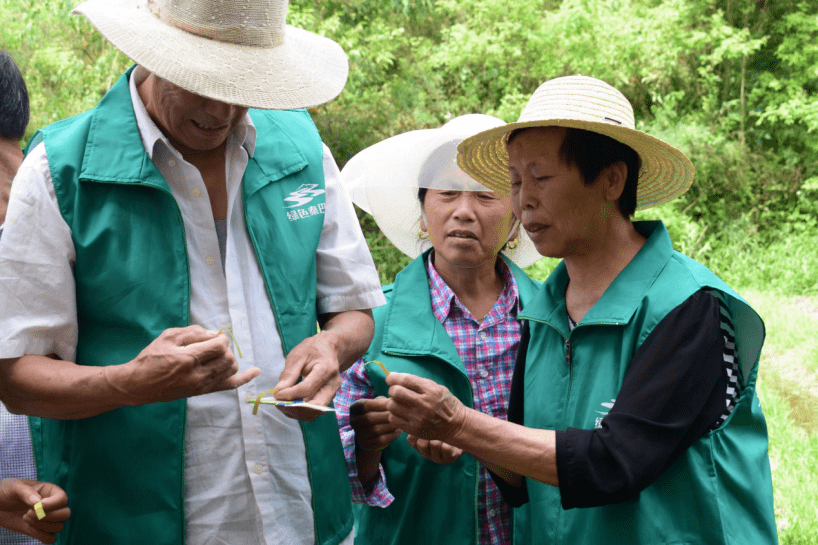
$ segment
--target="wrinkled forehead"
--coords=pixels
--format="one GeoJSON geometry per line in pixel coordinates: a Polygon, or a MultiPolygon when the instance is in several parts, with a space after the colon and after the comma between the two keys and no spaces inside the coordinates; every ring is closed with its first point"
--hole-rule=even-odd
{"type": "Polygon", "coordinates": [[[430,189],[464,191],[492,191],[464,172],[457,164],[457,146],[461,140],[453,140],[445,143],[433,151],[422,165],[418,175],[418,187],[430,189]]]}
{"type": "Polygon", "coordinates": [[[567,149],[564,144],[567,132],[567,128],[555,126],[538,126],[519,129],[508,134],[506,148],[508,169],[512,172],[521,168],[526,169],[535,164],[560,164],[564,166],[571,166],[566,156],[567,149]]]}

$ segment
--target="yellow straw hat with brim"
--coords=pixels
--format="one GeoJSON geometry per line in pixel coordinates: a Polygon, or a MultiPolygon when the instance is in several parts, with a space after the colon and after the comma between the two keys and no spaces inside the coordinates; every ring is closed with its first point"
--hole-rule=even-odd
{"type": "Polygon", "coordinates": [[[508,192],[510,188],[508,156],[506,147],[509,134],[517,129],[546,126],[577,128],[605,135],[629,146],[637,152],[641,161],[637,190],[637,211],[665,203],[683,194],[691,186],[694,176],[694,166],[682,152],[668,144],[635,128],[633,109],[626,97],[612,86],[595,78],[583,76],[568,76],[550,80],[540,85],[528,102],[517,122],[487,130],[464,140],[458,147],[458,163],[462,169],[486,186],[500,192],[508,192]]]}
{"type": "MultiPolygon", "coordinates": [[[[418,236],[422,212],[418,196],[418,188],[461,191],[490,191],[460,169],[457,164],[457,146],[463,139],[486,129],[504,125],[503,121],[495,117],[479,114],[468,114],[453,119],[440,128],[415,130],[391,137],[362,150],[347,162],[341,172],[341,182],[355,204],[371,215],[385,236],[405,255],[414,258],[432,246],[428,238],[422,239],[418,236]]],[[[534,245],[521,227],[518,232],[516,248],[504,248],[501,252],[520,267],[528,266],[541,258],[534,245]]]]}
{"type": "Polygon", "coordinates": [[[332,100],[343,90],[348,74],[348,60],[342,48],[332,40],[286,24],[287,0],[88,0],[76,6],[72,12],[84,15],[100,33],[120,51],[153,74],[193,93],[233,105],[264,109],[290,109],[310,107],[332,100]]]}

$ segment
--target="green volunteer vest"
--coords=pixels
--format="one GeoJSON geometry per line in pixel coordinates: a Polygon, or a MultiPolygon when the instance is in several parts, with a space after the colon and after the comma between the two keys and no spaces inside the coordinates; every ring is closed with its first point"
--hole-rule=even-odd
{"type": "Polygon", "coordinates": [[[661,222],[642,222],[634,224],[648,241],[578,325],[569,334],[564,293],[569,278],[562,262],[546,281],[540,294],[529,304],[519,318],[529,320],[531,336],[524,375],[524,419],[526,427],[563,430],[569,427],[591,430],[617,396],[630,363],[639,346],[665,316],[702,287],[719,291],[727,302],[735,326],[738,357],[746,384],[734,411],[722,426],[701,438],[634,501],[599,507],[562,510],[558,488],[527,479],[530,502],[515,510],[515,543],[617,544],[765,544],[777,542],[773,508],[766,425],[755,390],[758,360],[764,337],[764,324],[750,306],[704,266],[675,251],[661,222]]]}
{"type": "MultiPolygon", "coordinates": [[[[76,252],[75,279],[79,329],[76,364],[103,366],[130,361],[166,328],[189,326],[190,283],[183,220],[167,183],[146,154],[138,132],[128,86],[129,70],[91,111],[47,127],[35,139],[44,139],[60,210],[71,230],[76,252]]],[[[33,418],[31,423],[39,476],[62,486],[67,492],[72,513],[57,543],[84,545],[123,543],[131,545],[178,545],[185,541],[184,488],[184,449],[186,400],[121,408],[89,419],[62,421],[33,418]]],[[[316,331],[316,249],[323,224],[323,195],[293,209],[285,199],[306,185],[324,188],[321,140],[306,111],[250,111],[258,135],[254,156],[250,159],[242,181],[245,223],[260,266],[285,353],[316,331]]],[[[353,529],[350,494],[341,444],[333,414],[302,425],[311,482],[316,544],[336,544],[353,529]]]]}
{"type": "MultiPolygon", "coordinates": [[[[383,451],[381,460],[388,488],[396,500],[386,508],[356,505],[356,544],[391,545],[441,544],[474,545],[478,543],[477,503],[479,464],[471,455],[465,454],[452,465],[436,464],[420,456],[406,441],[406,434],[402,434],[383,451]]],[[[425,262],[427,253],[417,258],[398,274],[394,284],[383,288],[388,304],[375,310],[375,336],[364,361],[380,360],[389,371],[409,373],[428,378],[445,386],[468,407],[473,407],[473,392],[464,366],[449,335],[433,313],[425,262]]],[[[511,261],[504,258],[515,278],[522,306],[531,299],[540,286],[511,261]]],[[[377,395],[388,396],[384,372],[376,364],[368,363],[367,370],[377,395]]]]}

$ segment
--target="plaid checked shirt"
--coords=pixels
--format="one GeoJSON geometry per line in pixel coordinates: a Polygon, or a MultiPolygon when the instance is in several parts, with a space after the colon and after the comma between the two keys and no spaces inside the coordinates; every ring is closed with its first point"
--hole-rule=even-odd
{"type": "MultiPolygon", "coordinates": [[[[521,324],[516,320],[519,304],[517,285],[509,268],[500,260],[505,286],[500,296],[481,324],[459,301],[437,272],[429,258],[427,265],[433,312],[451,338],[464,365],[473,390],[475,410],[506,420],[511,379],[521,334],[521,324]]],[[[353,401],[363,398],[375,398],[375,393],[361,359],[342,375],[342,385],[334,401],[352,488],[353,502],[386,508],[395,498],[389,493],[382,466],[380,477],[371,491],[365,491],[358,480],[354,433],[349,424],[349,406],[353,401]]],[[[504,502],[500,493],[484,466],[480,465],[480,475],[478,491],[478,504],[479,544],[484,545],[511,544],[511,508],[504,502]]]]}
{"type": "MultiPolygon", "coordinates": [[[[0,479],[11,478],[16,478],[36,480],[37,476],[30,435],[28,417],[9,413],[4,405],[0,402],[0,479]]],[[[33,545],[41,543],[34,538],[0,527],[0,544],[7,545],[33,545]]]]}

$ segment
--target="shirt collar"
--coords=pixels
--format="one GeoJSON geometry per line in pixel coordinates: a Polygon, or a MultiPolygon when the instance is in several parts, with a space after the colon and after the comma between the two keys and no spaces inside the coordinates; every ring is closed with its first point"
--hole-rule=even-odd
{"type": "MultiPolygon", "coordinates": [[[[129,84],[130,93],[139,133],[145,150],[149,157],[153,160],[156,145],[163,145],[170,149],[175,150],[167,138],[157,126],[150,117],[137,91],[137,86],[148,76],[149,72],[138,64],[131,74],[129,84]]],[[[242,121],[231,134],[229,141],[245,148],[249,157],[253,157],[256,141],[256,129],[250,117],[247,113],[242,121]]]]}
{"type": "MultiPolygon", "coordinates": [[[[467,309],[461,305],[456,295],[435,269],[432,257],[435,251],[430,251],[426,259],[426,264],[429,281],[429,286],[433,312],[441,323],[445,322],[453,308],[458,308],[465,314],[471,316],[467,309]]],[[[509,267],[502,259],[497,259],[497,265],[503,277],[504,287],[498,300],[499,304],[495,303],[491,310],[484,320],[483,325],[490,325],[497,320],[495,314],[503,315],[511,313],[516,315],[519,310],[519,294],[516,281],[509,267]]]]}

